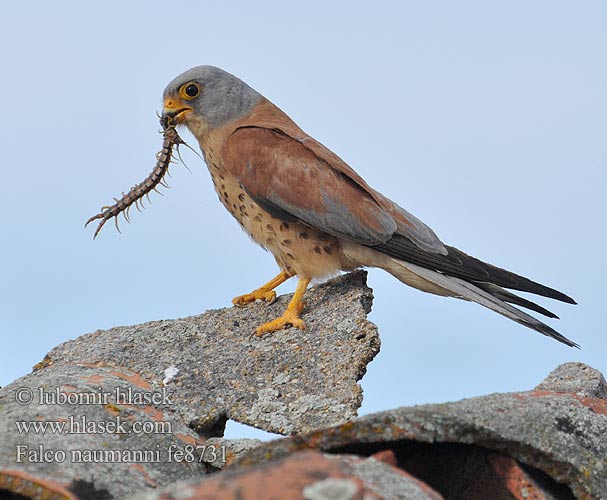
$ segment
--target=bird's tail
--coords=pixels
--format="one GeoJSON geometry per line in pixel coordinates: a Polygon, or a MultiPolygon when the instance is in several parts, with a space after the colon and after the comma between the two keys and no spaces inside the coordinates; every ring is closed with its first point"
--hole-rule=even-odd
{"type": "Polygon", "coordinates": [[[557,318],[557,316],[546,309],[528,300],[518,296],[495,284],[476,282],[469,282],[462,279],[437,272],[398,259],[390,258],[390,266],[385,269],[401,281],[426,291],[437,293],[436,289],[440,290],[439,294],[452,296],[477,303],[542,334],[553,338],[569,346],[579,348],[578,344],[572,341],[532,316],[510,305],[515,304],[540,313],[551,318],[557,318]],[[421,282],[424,286],[418,286],[421,282]]]}

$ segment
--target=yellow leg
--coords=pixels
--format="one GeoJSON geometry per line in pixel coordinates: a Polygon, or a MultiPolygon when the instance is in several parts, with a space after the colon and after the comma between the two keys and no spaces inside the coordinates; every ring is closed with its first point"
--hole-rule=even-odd
{"type": "Polygon", "coordinates": [[[299,329],[305,329],[305,323],[299,316],[303,310],[304,304],[302,300],[310,280],[309,278],[299,277],[299,279],[297,287],[293,297],[282,316],[274,320],[259,326],[256,330],[256,336],[261,336],[267,333],[271,333],[281,329],[289,324],[299,329]]]}
{"type": "Polygon", "coordinates": [[[242,307],[257,300],[262,300],[271,303],[276,299],[276,293],[272,290],[293,276],[294,275],[283,271],[280,274],[256,290],[250,293],[236,297],[231,302],[236,306],[242,307]]]}

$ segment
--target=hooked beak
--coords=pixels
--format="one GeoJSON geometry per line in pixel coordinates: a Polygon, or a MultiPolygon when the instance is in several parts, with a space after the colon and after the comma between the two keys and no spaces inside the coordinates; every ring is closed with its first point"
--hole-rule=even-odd
{"type": "Polygon", "coordinates": [[[175,126],[183,122],[187,113],[193,111],[192,107],[184,106],[183,105],[180,100],[173,97],[168,97],[164,99],[162,116],[160,120],[163,127],[165,130],[167,126],[171,125],[175,126]]]}

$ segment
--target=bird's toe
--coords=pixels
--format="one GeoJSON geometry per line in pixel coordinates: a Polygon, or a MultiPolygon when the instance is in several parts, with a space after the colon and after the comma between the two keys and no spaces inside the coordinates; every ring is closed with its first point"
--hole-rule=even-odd
{"type": "Polygon", "coordinates": [[[270,304],[274,302],[276,298],[276,292],[271,290],[269,291],[259,289],[247,294],[236,297],[232,300],[233,305],[239,307],[243,307],[250,303],[260,300],[264,301],[270,304]]]}
{"type": "Polygon", "coordinates": [[[303,306],[302,302],[300,307],[295,310],[287,309],[282,316],[264,324],[258,327],[255,334],[256,336],[260,337],[266,334],[275,332],[286,327],[288,324],[302,330],[306,328],[305,322],[301,319],[299,315],[303,306]]]}

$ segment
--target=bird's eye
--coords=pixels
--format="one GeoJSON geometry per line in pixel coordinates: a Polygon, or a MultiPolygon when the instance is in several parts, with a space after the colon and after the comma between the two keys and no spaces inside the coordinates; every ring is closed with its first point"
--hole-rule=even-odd
{"type": "Polygon", "coordinates": [[[180,95],[184,98],[189,100],[195,98],[199,95],[200,91],[200,86],[195,83],[190,83],[181,87],[180,91],[180,95]]]}

